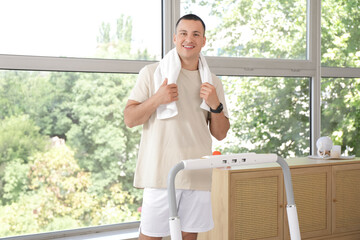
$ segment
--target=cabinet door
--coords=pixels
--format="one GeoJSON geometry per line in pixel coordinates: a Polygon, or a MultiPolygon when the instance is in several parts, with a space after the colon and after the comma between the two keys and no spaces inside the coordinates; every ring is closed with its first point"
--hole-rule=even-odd
{"type": "Polygon", "coordinates": [[[282,170],[274,170],[272,171],[240,172],[231,174],[230,179],[231,183],[230,184],[229,234],[230,240],[259,240],[282,239],[283,235],[283,185],[282,170]]]}
{"type": "MultiPolygon", "coordinates": [[[[331,166],[325,167],[313,167],[293,169],[291,171],[294,194],[294,198],[297,208],[300,230],[302,239],[313,237],[324,236],[331,235],[331,166]]],[[[289,240],[290,239],[288,223],[286,211],[284,211],[285,215],[284,227],[285,231],[285,239],[289,240]]],[[[285,204],[286,202],[286,196],[285,198],[285,204]]]]}
{"type": "Polygon", "coordinates": [[[351,231],[360,230],[360,164],[349,164],[345,165],[333,166],[333,182],[332,189],[333,201],[332,205],[333,213],[333,232],[338,233],[351,231]]]}

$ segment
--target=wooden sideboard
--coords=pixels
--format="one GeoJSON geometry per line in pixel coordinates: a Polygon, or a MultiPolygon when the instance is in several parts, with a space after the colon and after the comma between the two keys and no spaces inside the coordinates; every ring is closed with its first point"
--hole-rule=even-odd
{"type": "MultiPolygon", "coordinates": [[[[198,240],[268,240],[283,239],[290,240],[286,211],[286,198],[282,171],[278,164],[262,164],[244,166],[240,168],[224,169],[213,169],[212,194],[213,216],[215,225],[214,229],[208,232],[199,234],[198,240]]],[[[341,240],[360,240],[360,159],[346,160],[317,160],[306,158],[294,158],[286,160],[291,170],[295,201],[297,206],[301,235],[302,239],[321,240],[341,240]]]]}

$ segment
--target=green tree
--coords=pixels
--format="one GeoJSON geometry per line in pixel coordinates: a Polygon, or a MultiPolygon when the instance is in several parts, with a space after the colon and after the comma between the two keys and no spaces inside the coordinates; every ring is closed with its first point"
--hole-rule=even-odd
{"type": "Polygon", "coordinates": [[[126,163],[129,161],[134,161],[134,153],[136,150],[136,143],[139,139],[139,131],[128,129],[124,124],[122,112],[126,103],[128,90],[135,80],[135,76],[131,75],[125,76],[92,74],[90,75],[83,75],[73,90],[76,97],[73,107],[74,116],[79,120],[79,124],[73,125],[67,135],[69,140],[69,144],[75,147],[80,165],[93,173],[93,190],[99,193],[113,182],[123,181],[128,182],[132,182],[133,168],[128,169],[126,163]]]}
{"type": "Polygon", "coordinates": [[[15,117],[9,117],[0,121],[0,190],[0,198],[3,204],[15,201],[26,188],[26,182],[23,178],[27,168],[27,164],[31,163],[30,156],[36,153],[36,152],[44,150],[46,143],[46,139],[39,133],[39,129],[31,119],[26,115],[15,117]]]}
{"type": "Polygon", "coordinates": [[[306,59],[306,0],[287,1],[279,0],[275,1],[255,0],[214,0],[210,1],[198,0],[189,0],[188,10],[191,11],[191,4],[196,4],[211,9],[210,15],[216,17],[218,21],[216,28],[206,32],[207,38],[208,54],[214,54],[222,56],[241,57],[250,57],[296,59],[306,59]]]}
{"type": "MultiPolygon", "coordinates": [[[[309,125],[310,121],[309,94],[309,81],[290,78],[283,79],[279,78],[258,77],[238,79],[234,78],[224,78],[223,82],[228,92],[230,110],[234,112],[231,117],[231,142],[222,145],[229,151],[263,151],[276,152],[284,156],[299,156],[309,154],[309,125]],[[278,87],[283,83],[285,87],[278,87]]],[[[306,1],[300,0],[295,1],[235,0],[218,1],[189,0],[187,6],[189,12],[193,3],[211,9],[210,15],[216,18],[219,23],[214,29],[207,31],[208,54],[214,54],[222,56],[306,59],[306,1]]],[[[348,1],[340,0],[322,0],[322,65],[329,66],[337,66],[360,67],[359,37],[360,15],[359,1],[353,0],[348,1]]],[[[322,79],[322,135],[330,135],[336,144],[340,144],[347,149],[349,154],[359,154],[355,147],[358,143],[359,130],[359,107],[357,98],[359,86],[358,79],[322,79]]]]}
{"type": "MultiPolygon", "coordinates": [[[[322,102],[321,109],[322,113],[321,120],[321,134],[330,136],[335,144],[341,145],[344,152],[344,150],[349,154],[354,154],[358,156],[360,153],[358,146],[360,142],[359,134],[360,128],[359,124],[360,120],[359,94],[360,84],[359,78],[346,78],[324,78],[321,83],[322,93],[322,102]]],[[[321,47],[322,57],[321,61],[323,66],[350,67],[360,67],[360,51],[359,42],[360,32],[359,28],[360,22],[360,2],[356,0],[343,1],[345,0],[324,0],[322,3],[322,45],[321,47]]]]}
{"type": "Polygon", "coordinates": [[[360,99],[359,95],[360,89],[360,79],[326,78],[322,80],[322,104],[321,109],[322,113],[321,124],[322,127],[321,134],[324,135],[330,136],[334,143],[342,146],[342,150],[351,155],[353,154],[357,156],[360,155],[360,150],[358,147],[360,143],[360,99]]]}
{"type": "MultiPolygon", "coordinates": [[[[4,131],[0,131],[1,167],[0,190],[3,203],[0,207],[1,219],[0,236],[62,229],[137,220],[140,216],[136,210],[140,203],[140,193],[132,187],[133,176],[140,128],[130,129],[126,128],[123,122],[122,114],[129,92],[136,80],[136,76],[121,74],[40,72],[2,71],[0,75],[0,111],[1,126],[4,131]],[[54,136],[61,136],[76,152],[74,156],[64,150],[60,152],[39,147],[42,139],[48,139],[54,136]],[[28,122],[18,120],[15,115],[26,114],[28,122]],[[69,186],[79,181],[82,187],[69,186]],[[23,132],[24,136],[18,137],[16,131],[23,132]]],[[[115,34],[112,34],[110,24],[104,23],[100,31],[98,52],[96,56],[103,56],[107,58],[151,58],[146,50],[131,53],[132,19],[122,15],[116,23],[115,34]]]]}
{"type": "Polygon", "coordinates": [[[360,32],[359,26],[360,20],[360,4],[358,0],[322,0],[322,25],[321,32],[322,36],[321,49],[322,57],[321,61],[323,66],[348,67],[360,67],[360,48],[359,44],[360,32]]]}
{"type": "Polygon", "coordinates": [[[223,152],[241,152],[276,153],[284,157],[288,157],[301,156],[305,153],[309,153],[309,134],[310,130],[309,125],[309,93],[308,80],[301,78],[277,78],[249,77],[245,78],[223,77],[223,80],[230,104],[234,107],[231,113],[231,131],[223,145],[223,152]]]}
{"type": "MultiPolygon", "coordinates": [[[[301,156],[308,155],[310,150],[310,101],[309,80],[305,78],[255,77],[222,77],[230,110],[231,130],[228,137],[221,145],[223,152],[273,152],[285,157],[301,156]]],[[[222,56],[294,59],[306,59],[306,1],[302,0],[293,1],[235,0],[220,1],[216,0],[209,1],[197,0],[191,0],[189,4],[189,11],[191,4],[197,4],[211,9],[210,14],[219,20],[216,27],[207,31],[207,54],[214,54],[222,56]]]]}

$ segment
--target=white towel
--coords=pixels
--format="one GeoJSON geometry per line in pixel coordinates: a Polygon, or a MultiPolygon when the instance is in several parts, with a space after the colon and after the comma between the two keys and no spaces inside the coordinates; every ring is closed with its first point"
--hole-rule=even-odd
{"type": "MultiPolygon", "coordinates": [[[[154,82],[155,92],[157,92],[164,80],[168,77],[168,84],[176,83],[181,69],[181,62],[175,47],[173,49],[168,52],[160,62],[154,74],[154,82]]],[[[172,102],[168,104],[164,104],[160,105],[157,109],[157,119],[165,119],[173,117],[177,115],[178,113],[177,109],[176,102],[172,102]]],[[[198,67],[202,83],[207,82],[212,84],[212,78],[211,73],[204,56],[200,52],[200,55],[198,67]]],[[[205,99],[200,106],[203,109],[208,111],[210,110],[209,106],[205,103],[205,99]]]]}

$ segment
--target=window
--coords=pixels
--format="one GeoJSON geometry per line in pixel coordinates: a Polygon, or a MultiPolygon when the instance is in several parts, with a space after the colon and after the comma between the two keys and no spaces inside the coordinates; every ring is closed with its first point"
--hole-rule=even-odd
{"type": "Polygon", "coordinates": [[[24,0],[16,0],[12,1],[2,1],[0,5],[2,10],[0,17],[0,28],[2,35],[0,42],[0,54],[9,54],[66,57],[128,59],[160,59],[161,55],[161,2],[157,0],[135,0],[131,1],[121,0],[90,1],[84,0],[67,0],[57,1],[35,0],[30,1],[24,0]]]}
{"type": "Polygon", "coordinates": [[[141,193],[132,187],[134,169],[140,133],[140,128],[130,129],[125,126],[122,114],[129,92],[135,82],[137,76],[132,74],[117,74],[62,72],[0,71],[0,181],[1,186],[0,195],[1,202],[0,211],[1,220],[0,233],[1,237],[102,225],[140,220],[138,209],[141,205],[141,193]]]}
{"type": "Polygon", "coordinates": [[[276,153],[284,157],[307,156],[310,152],[310,130],[309,126],[310,120],[310,102],[309,79],[305,78],[263,77],[229,77],[223,76],[222,79],[226,93],[228,107],[230,111],[231,129],[224,143],[220,144],[220,148],[226,152],[234,153],[241,152],[276,153]]]}
{"type": "Polygon", "coordinates": [[[203,19],[207,26],[207,44],[204,49],[205,55],[212,56],[246,57],[259,58],[292,59],[306,59],[307,44],[306,39],[307,0],[286,1],[240,0],[227,1],[213,0],[209,1],[193,0],[181,0],[181,15],[189,13],[193,13],[198,15],[203,19]]]}
{"type": "Polygon", "coordinates": [[[322,128],[320,133],[325,136],[330,136],[335,145],[341,145],[343,153],[350,155],[354,155],[358,156],[360,152],[358,147],[360,143],[359,135],[360,129],[360,78],[322,78],[322,93],[321,98],[322,102],[321,115],[322,122],[321,123],[322,128]]]}
{"type": "Polygon", "coordinates": [[[165,0],[133,0],[75,1],[15,0],[1,2],[0,28],[2,35],[0,44],[0,237],[80,228],[88,226],[99,226],[93,231],[109,230],[103,225],[138,220],[142,193],[132,188],[132,179],[141,129],[126,129],[122,120],[122,109],[139,71],[143,66],[161,59],[162,53],[172,48],[172,31],[178,17],[186,13],[196,13],[205,21],[207,42],[203,52],[212,71],[222,79],[230,112],[231,127],[228,138],[215,144],[223,152],[274,152],[285,157],[304,156],[316,153],[316,139],[322,135],[328,135],[348,153],[357,155],[359,102],[358,98],[360,73],[358,41],[359,37],[359,1],[325,0],[320,1],[302,0],[283,1],[247,0],[165,0]]]}
{"type": "Polygon", "coordinates": [[[321,48],[322,58],[321,62],[323,66],[332,67],[360,67],[360,47],[359,43],[360,33],[359,25],[360,5],[359,1],[355,0],[344,1],[332,0],[322,0],[322,19],[321,26],[322,44],[321,48]]]}

